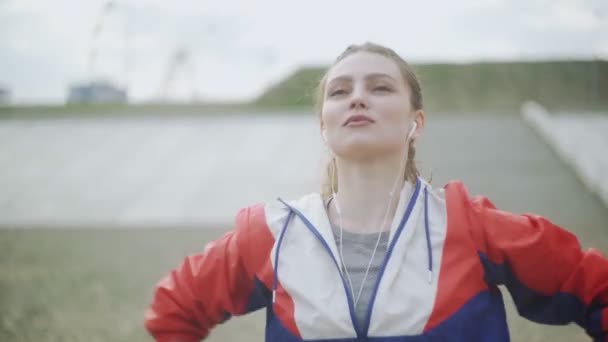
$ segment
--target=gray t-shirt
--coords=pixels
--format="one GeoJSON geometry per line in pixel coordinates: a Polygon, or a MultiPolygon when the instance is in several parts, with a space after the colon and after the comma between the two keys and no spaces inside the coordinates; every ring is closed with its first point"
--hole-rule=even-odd
{"type": "MultiPolygon", "coordinates": [[[[343,261],[349,274],[354,288],[350,291],[354,293],[352,300],[355,301],[361,287],[364,276],[375,246],[378,240],[378,233],[354,233],[343,230],[343,261]]],[[[379,274],[386,254],[388,245],[389,231],[381,232],[380,241],[361,291],[361,295],[355,307],[356,319],[361,327],[366,318],[367,310],[379,274]]],[[[332,229],[339,252],[340,246],[340,230],[338,226],[332,225],[332,229]]],[[[348,285],[349,285],[347,275],[344,274],[348,285]]]]}

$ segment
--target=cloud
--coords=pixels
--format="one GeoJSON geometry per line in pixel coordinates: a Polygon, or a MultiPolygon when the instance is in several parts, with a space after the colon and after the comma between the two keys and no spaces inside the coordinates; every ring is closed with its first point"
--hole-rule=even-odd
{"type": "MultiPolygon", "coordinates": [[[[188,0],[119,0],[115,9],[106,19],[104,29],[95,45],[99,52],[96,67],[99,73],[131,85],[131,93],[138,102],[156,95],[176,49],[189,49],[195,67],[198,92],[210,97],[233,98],[254,96],[266,85],[283,76],[298,65],[328,63],[349,44],[372,41],[391,46],[411,61],[461,61],[496,59],[591,57],[599,53],[606,54],[606,15],[608,4],[602,0],[514,1],[500,0],[424,1],[400,1],[378,0],[372,4],[363,2],[310,0],[306,2],[225,0],[221,2],[195,2],[188,0]],[[126,56],[128,71],[124,71],[126,56]]],[[[0,82],[10,85],[17,101],[64,101],[66,85],[89,78],[88,57],[93,43],[92,30],[100,16],[103,1],[57,0],[50,2],[31,0],[4,0],[0,5],[0,82]]]]}

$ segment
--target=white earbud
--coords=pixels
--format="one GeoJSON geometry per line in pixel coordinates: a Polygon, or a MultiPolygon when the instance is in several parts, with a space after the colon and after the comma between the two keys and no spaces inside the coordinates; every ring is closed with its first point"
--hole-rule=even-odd
{"type": "Polygon", "coordinates": [[[327,134],[326,130],[323,130],[322,133],[322,137],[325,144],[325,147],[327,151],[330,156],[335,157],[335,154],[331,149],[328,144],[327,134]]]}
{"type": "Polygon", "coordinates": [[[412,125],[412,128],[411,128],[407,138],[410,139],[411,139],[412,136],[415,132],[417,128],[417,123],[414,121],[412,125]]]}

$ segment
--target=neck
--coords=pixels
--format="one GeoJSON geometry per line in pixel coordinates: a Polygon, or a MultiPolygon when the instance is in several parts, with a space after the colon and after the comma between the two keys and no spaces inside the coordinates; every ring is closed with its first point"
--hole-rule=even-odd
{"type": "Polygon", "coordinates": [[[336,209],[336,201],[331,202],[329,211],[330,219],[334,225],[339,225],[341,216],[342,228],[346,230],[358,233],[369,233],[389,230],[400,198],[400,194],[405,182],[404,177],[405,162],[404,156],[400,154],[382,160],[360,161],[337,159],[337,173],[339,188],[337,196],[341,214],[339,216],[336,209]],[[392,197],[388,194],[393,193],[392,197]]]}

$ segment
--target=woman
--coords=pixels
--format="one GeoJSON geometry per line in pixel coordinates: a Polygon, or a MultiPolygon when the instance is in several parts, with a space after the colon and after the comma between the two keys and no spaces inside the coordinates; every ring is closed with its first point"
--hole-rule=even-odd
{"type": "Polygon", "coordinates": [[[198,341],[206,337],[213,326],[233,315],[240,315],[265,307],[267,311],[266,341],[334,341],[508,341],[509,337],[503,301],[497,285],[506,285],[521,315],[533,321],[549,324],[579,323],[594,339],[608,341],[608,261],[596,251],[582,251],[575,236],[539,216],[513,214],[498,210],[484,197],[470,198],[463,184],[455,181],[435,190],[420,177],[414,162],[415,144],[425,125],[420,85],[409,65],[390,49],[368,43],[360,46],[350,46],[336,61],[321,81],[319,89],[321,134],[332,157],[328,170],[328,180],[320,194],[314,193],[294,201],[258,204],[242,209],[236,217],[236,228],[207,246],[203,253],[191,256],[159,283],[152,303],[146,315],[146,327],[158,341],[198,341]]]}

